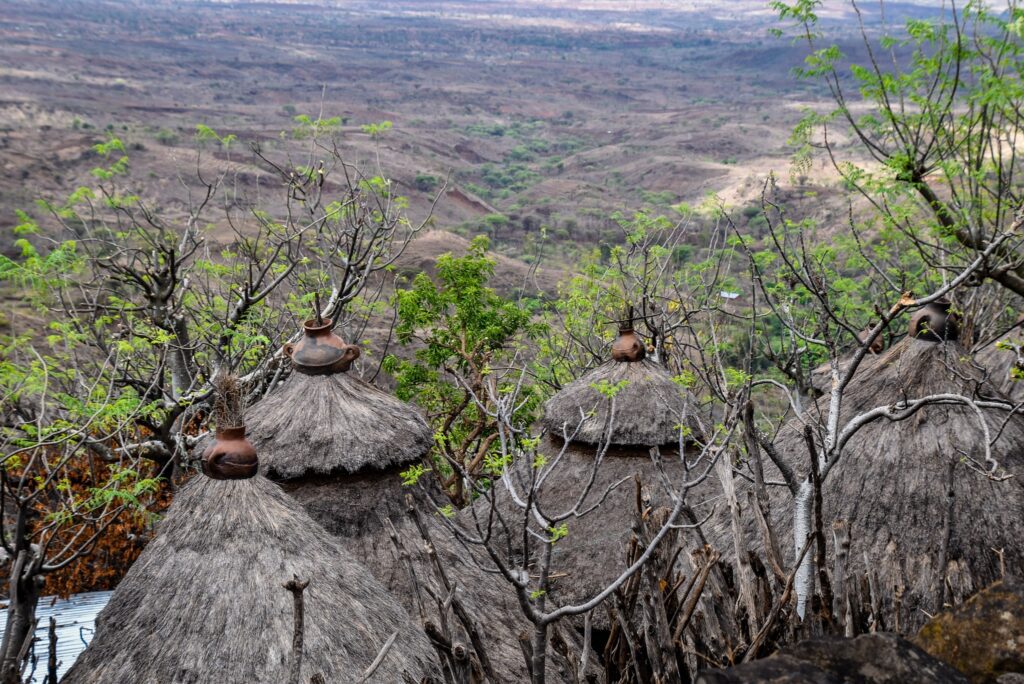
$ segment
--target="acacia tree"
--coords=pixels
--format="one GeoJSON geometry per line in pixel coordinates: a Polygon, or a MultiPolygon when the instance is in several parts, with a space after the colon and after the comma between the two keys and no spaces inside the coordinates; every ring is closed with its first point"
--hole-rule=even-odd
{"type": "MultiPolygon", "coordinates": [[[[859,20],[865,63],[853,63],[820,27],[818,19],[819,0],[771,3],[810,51],[798,76],[823,82],[835,107],[827,113],[808,112],[793,134],[798,147],[797,169],[806,169],[814,153],[824,154],[846,186],[874,210],[866,220],[850,222],[851,233],[884,259],[903,252],[913,255],[941,285],[949,282],[984,254],[982,264],[971,268],[971,281],[995,283],[1007,293],[1024,296],[1024,268],[1020,236],[1004,238],[1022,201],[1021,161],[1018,152],[1022,122],[1024,44],[1020,27],[1024,10],[1013,0],[996,9],[982,0],[969,0],[962,8],[952,5],[934,20],[912,19],[900,27],[883,27],[881,35],[866,27],[858,2],[849,3],[859,20]],[[854,140],[852,147],[839,142],[844,135],[854,140]]],[[[983,289],[972,291],[977,325],[989,324],[991,310],[1006,304],[1006,297],[981,296],[983,289]]]]}
{"type": "Polygon", "coordinates": [[[396,291],[394,302],[397,316],[396,339],[402,346],[416,344],[412,360],[391,355],[385,361],[384,368],[395,377],[398,397],[415,401],[424,408],[434,429],[433,466],[443,488],[459,508],[471,502],[472,491],[466,488],[465,472],[475,478],[495,457],[499,434],[488,402],[481,407],[475,399],[487,396],[486,386],[502,393],[511,386],[520,389],[520,402],[516,407],[517,419],[528,421],[534,416],[541,397],[508,372],[522,352],[523,343],[540,333],[541,326],[531,321],[531,311],[520,302],[507,301],[487,285],[494,268],[494,260],[486,254],[490,242],[485,236],[473,240],[466,255],[459,257],[445,253],[436,260],[436,283],[424,272],[416,276],[409,288],[396,291]]]}
{"type": "Polygon", "coordinates": [[[246,179],[233,176],[217,159],[234,160],[235,139],[200,126],[195,176],[182,179],[184,211],[159,207],[136,190],[124,144],[113,137],[94,148],[104,163],[93,171],[95,184],[80,188],[62,202],[41,202],[45,224],[20,214],[20,258],[0,260],[0,276],[23,295],[46,328],[30,327],[3,342],[10,352],[0,374],[3,422],[0,433],[7,526],[2,540],[11,560],[9,623],[3,646],[3,678],[16,682],[29,642],[40,578],[87,553],[120,512],[143,503],[157,477],[171,479],[193,446],[214,399],[213,378],[224,372],[238,375],[250,402],[272,388],[290,370],[280,349],[323,297],[323,310],[348,337],[357,337],[378,312],[388,269],[423,224],[413,225],[401,214],[404,204],[380,174],[364,174],[346,162],[335,136],[338,120],[301,118],[288,147],[271,152],[254,146],[247,172],[260,175],[253,192],[263,198],[266,184],[280,191],[277,201],[249,199],[244,192],[246,179]],[[68,469],[83,459],[92,466],[90,480],[76,489],[69,486],[68,469]]]}
{"type": "MultiPolygon", "coordinates": [[[[821,425],[807,425],[810,468],[802,474],[778,456],[768,436],[748,425],[748,457],[764,449],[776,465],[792,498],[794,550],[799,554],[809,536],[815,538],[815,553],[802,555],[795,581],[798,614],[803,618],[813,587],[814,569],[823,570],[825,555],[824,531],[820,529],[821,489],[840,460],[848,443],[861,428],[876,420],[904,421],[929,406],[954,404],[969,407],[978,414],[983,434],[990,434],[981,409],[1016,410],[1010,403],[949,393],[906,398],[897,405],[880,406],[842,420],[844,393],[861,364],[900,316],[946,298],[956,301],[979,284],[978,272],[984,270],[992,257],[1017,240],[1024,218],[1019,217],[992,238],[972,262],[939,278],[923,264],[918,271],[905,271],[906,261],[896,253],[887,258],[859,240],[852,251],[843,251],[840,243],[817,240],[813,226],[788,220],[781,207],[768,199],[769,182],[762,203],[768,225],[767,243],[759,246],[737,231],[737,238],[748,259],[753,288],[750,315],[758,335],[769,346],[776,342],[794,358],[813,352],[824,356],[827,381],[822,399],[821,425]]],[[[792,416],[805,417],[799,394],[776,378],[766,377],[753,380],[752,387],[781,391],[792,416]]],[[[992,440],[982,445],[985,460],[981,467],[989,477],[1000,478],[1000,465],[992,456],[992,440]]],[[[763,475],[756,464],[751,473],[759,491],[764,492],[763,475]]],[[[792,366],[784,373],[793,380],[792,366]]],[[[767,499],[759,492],[761,507],[767,499]]]]}

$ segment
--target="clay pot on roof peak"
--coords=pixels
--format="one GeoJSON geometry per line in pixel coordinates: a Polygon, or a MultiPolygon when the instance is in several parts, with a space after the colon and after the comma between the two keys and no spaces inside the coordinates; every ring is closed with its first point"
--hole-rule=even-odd
{"type": "Polygon", "coordinates": [[[352,363],[361,355],[358,346],[345,343],[342,338],[333,332],[333,320],[329,318],[314,318],[303,322],[303,336],[297,343],[284,345],[283,351],[291,359],[296,371],[309,375],[325,375],[349,371],[352,363]]]}
{"type": "Polygon", "coordinates": [[[202,454],[202,471],[207,477],[220,480],[234,480],[251,478],[256,475],[259,465],[258,457],[255,449],[246,437],[246,428],[242,426],[218,427],[215,433],[215,440],[202,454]]]}
{"type": "Polygon", "coordinates": [[[620,325],[619,334],[612,346],[612,359],[619,362],[635,362],[643,360],[646,356],[646,347],[643,341],[633,328],[632,323],[620,325]]]}
{"type": "Polygon", "coordinates": [[[624,320],[619,320],[618,335],[612,346],[612,360],[619,362],[635,362],[642,361],[646,356],[647,350],[644,341],[636,332],[634,328],[634,306],[628,306],[624,320]]]}
{"type": "Polygon", "coordinates": [[[959,340],[959,320],[956,314],[951,311],[952,303],[942,298],[926,305],[911,316],[909,334],[913,338],[935,342],[959,340]]]}

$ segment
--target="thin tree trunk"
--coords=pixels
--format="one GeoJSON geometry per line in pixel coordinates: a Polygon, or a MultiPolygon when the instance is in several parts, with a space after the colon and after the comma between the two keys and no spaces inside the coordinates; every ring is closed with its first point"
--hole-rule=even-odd
{"type": "Polygon", "coordinates": [[[723,456],[718,461],[715,467],[731,514],[731,523],[733,540],[736,557],[739,595],[742,603],[746,609],[750,633],[755,634],[759,628],[761,620],[754,595],[755,591],[754,586],[753,572],[750,564],[749,553],[743,529],[738,500],[735,493],[735,484],[733,478],[731,461],[723,456]]]}
{"type": "Polygon", "coordinates": [[[48,671],[46,684],[58,684],[57,667],[57,655],[56,651],[57,647],[56,622],[55,618],[51,616],[49,620],[48,640],[49,644],[48,653],[48,671]]]}
{"type": "Polygon", "coordinates": [[[545,684],[546,678],[546,658],[547,628],[547,624],[535,624],[532,647],[532,676],[531,680],[532,684],[545,684]]]}
{"type": "Polygon", "coordinates": [[[807,602],[811,587],[812,563],[810,554],[804,554],[803,559],[799,559],[800,552],[807,540],[811,530],[812,498],[813,489],[809,478],[802,483],[794,500],[794,523],[793,527],[795,555],[799,564],[794,578],[794,589],[797,600],[797,613],[802,620],[805,616],[807,602]]]}
{"type": "Polygon", "coordinates": [[[0,660],[0,674],[3,684],[20,684],[21,660],[27,649],[27,643],[32,639],[35,620],[35,613],[39,597],[39,584],[35,569],[36,564],[31,549],[22,547],[18,552],[10,578],[11,591],[6,626],[2,648],[2,660],[0,660]]]}
{"type": "MultiPolygon", "coordinates": [[[[822,486],[818,459],[816,453],[811,449],[811,476],[813,491],[813,531],[816,549],[815,564],[818,571],[819,588],[821,600],[821,616],[827,623],[832,621],[832,606],[833,596],[827,572],[827,550],[824,532],[823,513],[822,486]]],[[[808,441],[809,447],[814,447],[809,426],[805,431],[805,437],[808,441]]]]}
{"type": "Polygon", "coordinates": [[[180,398],[192,385],[195,373],[189,331],[184,317],[175,316],[169,323],[174,339],[170,360],[172,381],[172,396],[176,399],[180,398]]]}
{"type": "Polygon", "coordinates": [[[838,624],[843,625],[846,636],[852,637],[852,621],[849,614],[850,602],[848,596],[850,589],[846,579],[850,546],[850,540],[848,528],[846,522],[842,520],[837,520],[832,525],[835,548],[835,560],[833,578],[835,589],[833,601],[833,613],[838,624]]]}

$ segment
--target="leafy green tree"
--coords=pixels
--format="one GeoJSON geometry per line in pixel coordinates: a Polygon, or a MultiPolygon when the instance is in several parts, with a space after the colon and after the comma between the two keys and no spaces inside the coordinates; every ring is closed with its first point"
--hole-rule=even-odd
{"type": "MultiPolygon", "coordinates": [[[[7,630],[0,654],[1,677],[13,678],[20,669],[42,577],[85,555],[120,512],[142,505],[159,478],[170,478],[181,469],[212,411],[214,377],[223,372],[238,374],[247,401],[257,400],[290,370],[280,349],[311,313],[314,298],[323,295],[323,311],[348,339],[360,339],[369,321],[381,313],[381,293],[391,265],[423,224],[411,225],[401,214],[404,203],[384,176],[363,174],[343,161],[332,135],[341,122],[304,118],[283,150],[270,154],[255,146],[252,160],[279,182],[280,200],[251,202],[236,194],[229,170],[215,175],[202,171],[187,183],[181,211],[164,211],[135,191],[128,155],[121,141],[113,137],[95,146],[102,163],[93,170],[93,180],[59,201],[41,201],[38,219],[19,213],[17,258],[0,257],[0,280],[19,294],[25,308],[11,324],[14,334],[0,338],[5,354],[0,369],[0,471],[9,518],[0,514],[0,524],[16,518],[16,529],[0,529],[0,543],[12,558],[7,630]],[[68,473],[84,461],[91,464],[90,479],[73,488],[68,473]]],[[[211,146],[231,158],[235,138],[198,126],[196,169],[203,169],[211,146]]]]}
{"type": "MultiPolygon", "coordinates": [[[[862,24],[864,63],[852,62],[818,27],[819,0],[772,3],[774,7],[810,50],[799,76],[823,82],[836,105],[829,113],[808,112],[793,134],[799,147],[796,170],[806,173],[813,152],[823,151],[847,187],[865,199],[874,210],[874,221],[851,229],[861,237],[878,235],[878,250],[912,252],[925,267],[905,287],[923,292],[950,280],[984,254],[982,266],[974,272],[971,285],[993,282],[1015,296],[1024,296],[1024,262],[1021,258],[1021,235],[1001,240],[1012,229],[1022,200],[1020,134],[1024,123],[1022,67],[1024,63],[1024,9],[1014,0],[996,10],[980,0],[970,0],[960,9],[954,7],[932,20],[914,19],[875,38],[862,24]],[[854,141],[852,148],[838,144],[844,134],[854,141]],[[987,254],[987,248],[998,241],[1000,246],[987,254]]],[[[957,292],[962,307],[991,308],[991,294],[957,292]]],[[[876,277],[897,285],[886,272],[866,263],[876,277]]]]}
{"type": "Polygon", "coordinates": [[[421,172],[416,174],[414,181],[414,186],[419,190],[423,192],[431,192],[439,185],[440,181],[438,177],[431,174],[421,172]]]}
{"type": "Polygon", "coordinates": [[[517,387],[524,397],[513,418],[527,425],[533,421],[541,398],[517,366],[526,363],[524,343],[539,334],[543,328],[532,320],[531,312],[518,302],[507,300],[486,285],[494,272],[494,260],[486,254],[490,243],[485,236],[473,240],[466,255],[459,257],[448,253],[437,258],[436,281],[425,274],[417,275],[408,289],[399,290],[394,297],[398,318],[396,333],[399,344],[416,346],[412,359],[388,356],[383,367],[396,378],[398,397],[415,401],[424,408],[434,429],[433,463],[442,484],[456,505],[469,504],[473,493],[465,487],[466,476],[475,477],[489,469],[500,471],[500,464],[495,463],[497,432],[492,411],[495,398],[517,387]]]}

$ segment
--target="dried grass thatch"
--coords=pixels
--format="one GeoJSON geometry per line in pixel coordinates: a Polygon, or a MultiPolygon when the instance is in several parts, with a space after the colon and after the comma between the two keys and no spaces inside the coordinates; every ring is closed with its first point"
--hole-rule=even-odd
{"type": "Polygon", "coordinates": [[[273,479],[286,480],[318,475],[351,474],[367,471],[384,471],[418,461],[431,446],[432,432],[416,408],[347,373],[314,376],[294,372],[283,384],[248,410],[246,417],[250,439],[259,452],[262,472],[273,479]]]}
{"type": "Polygon", "coordinates": [[[602,443],[610,405],[608,399],[594,387],[604,382],[612,386],[626,382],[615,398],[615,411],[610,442],[615,445],[654,446],[679,444],[680,426],[686,426],[696,435],[702,434],[697,405],[689,394],[673,380],[666,368],[654,361],[647,359],[634,362],[608,361],[566,386],[546,403],[542,424],[552,435],[573,434],[583,417],[593,411],[593,416],[583,423],[573,441],[588,444],[602,443]]]}
{"type": "MultiPolygon", "coordinates": [[[[427,585],[439,586],[433,564],[426,551],[420,533],[407,514],[406,496],[411,495],[430,532],[434,547],[446,572],[456,582],[458,595],[487,638],[488,657],[500,682],[517,682],[529,679],[517,637],[530,626],[521,615],[514,593],[499,577],[483,572],[453,540],[451,534],[437,519],[436,505],[446,500],[431,474],[423,475],[416,487],[405,486],[395,470],[328,477],[304,478],[283,483],[283,488],[318,522],[341,543],[352,556],[360,559],[411,615],[438,625],[437,608],[421,590],[427,585]],[[407,561],[400,556],[389,534],[392,527],[409,557],[407,561]],[[410,561],[416,575],[415,580],[410,573],[410,561]]],[[[481,558],[480,563],[489,566],[489,561],[481,558]]]]}
{"type": "MultiPolygon", "coordinates": [[[[642,482],[641,501],[645,509],[671,508],[673,503],[659,469],[645,449],[610,448],[597,467],[595,483],[581,508],[585,509],[597,503],[609,488],[620,482],[597,509],[587,515],[567,521],[568,535],[555,543],[552,555],[552,592],[557,602],[579,603],[590,599],[621,574],[627,567],[627,553],[638,508],[636,478],[642,482]]],[[[554,513],[573,506],[583,492],[596,464],[596,447],[572,444],[541,487],[540,500],[543,511],[554,513]]],[[[690,515],[701,520],[718,502],[720,489],[713,471],[705,482],[689,492],[687,502],[690,509],[679,522],[691,522],[690,515]]],[[[661,465],[670,481],[677,485],[687,480],[688,474],[677,450],[661,450],[661,465]]],[[[557,440],[547,439],[540,450],[552,460],[562,448],[557,440]]],[[[602,627],[607,624],[607,616],[602,608],[595,612],[595,625],[602,627]]],[[[695,470],[703,472],[705,465],[695,470]]]]}
{"type": "MultiPolygon", "coordinates": [[[[946,485],[949,463],[955,463],[951,525],[945,572],[949,600],[957,602],[1000,577],[1004,567],[1011,572],[1024,570],[1024,441],[1024,416],[1007,417],[1006,411],[984,410],[994,441],[993,454],[1012,478],[998,483],[966,465],[966,458],[981,459],[984,436],[975,411],[963,405],[928,406],[905,421],[893,423],[883,419],[866,425],[849,443],[823,486],[823,522],[827,529],[836,520],[846,520],[851,530],[850,570],[860,577],[870,570],[882,602],[887,628],[910,633],[939,608],[942,568],[938,566],[949,502],[946,485]]],[[[840,418],[843,422],[872,408],[938,393],[955,393],[970,397],[1002,398],[956,342],[938,343],[907,338],[876,358],[867,359],[846,390],[840,418]]],[[[793,419],[780,433],[775,443],[782,457],[801,475],[809,471],[809,457],[803,435],[803,422],[793,419]]],[[[772,517],[791,558],[793,552],[791,500],[785,488],[773,487],[772,491],[772,517]]],[[[802,418],[813,426],[823,425],[829,402],[826,394],[802,418]]],[[[771,480],[782,479],[772,467],[771,480]]]]}
{"type": "MultiPolygon", "coordinates": [[[[832,380],[831,372],[831,362],[826,362],[811,370],[810,385],[819,392],[826,394],[830,392],[832,380]]],[[[840,374],[845,373],[852,361],[852,355],[847,355],[839,359],[838,363],[840,374]]],[[[875,354],[869,354],[865,356],[867,360],[875,358],[875,354]]],[[[858,369],[858,373],[863,372],[864,368],[863,362],[858,369]]]]}
{"type": "Polygon", "coordinates": [[[229,428],[242,425],[243,417],[243,407],[241,387],[236,376],[222,370],[215,377],[213,383],[217,398],[214,412],[217,428],[229,428]]]}
{"type": "Polygon", "coordinates": [[[356,682],[394,632],[399,635],[370,681],[389,684],[439,676],[436,656],[426,637],[376,579],[304,513],[280,488],[259,476],[249,480],[217,481],[197,476],[179,492],[157,535],[130,570],[99,617],[96,636],[63,681],[69,684],[128,682],[135,684],[280,684],[287,681],[293,626],[292,595],[281,586],[295,575],[310,582],[305,592],[304,649],[301,680],[306,683],[318,672],[329,682],[356,682]]]}
{"type": "MultiPolygon", "coordinates": [[[[614,484],[619,483],[592,513],[567,521],[568,535],[553,546],[551,595],[556,604],[577,603],[593,597],[624,570],[637,506],[635,478],[641,478],[645,506],[653,508],[672,505],[658,466],[652,460],[651,447],[661,447],[662,466],[669,478],[679,484],[687,475],[679,454],[680,425],[686,425],[696,434],[702,433],[695,402],[672,378],[663,366],[651,360],[628,362],[609,361],[562,389],[547,403],[542,424],[550,433],[538,449],[553,466],[540,489],[540,507],[548,513],[562,512],[576,503],[594,472],[596,479],[580,510],[594,506],[614,484]],[[596,460],[608,418],[609,400],[592,386],[604,381],[613,385],[627,381],[615,397],[615,411],[611,425],[611,443],[599,465],[596,460]],[[555,464],[562,447],[563,424],[569,436],[579,427],[578,433],[555,464]],[[581,418],[592,413],[581,425],[581,418]]],[[[699,491],[691,491],[689,502],[695,513],[705,511],[717,491],[709,480],[699,491]]],[[[501,483],[496,483],[496,503],[504,516],[513,521],[521,521],[521,515],[501,483]]],[[[519,462],[511,475],[521,493],[526,491],[531,463],[519,462]]],[[[608,628],[607,614],[601,609],[594,612],[594,624],[599,630],[608,628]]],[[[472,528],[474,511],[466,509],[458,514],[461,525],[472,528]]],[[[515,532],[500,542],[521,550],[522,537],[515,532]]],[[[481,498],[473,507],[477,516],[485,516],[490,502],[481,498]]]]}
{"type": "Polygon", "coordinates": [[[518,637],[529,626],[522,617],[514,595],[498,577],[482,572],[453,542],[450,535],[438,522],[435,502],[448,501],[431,473],[424,474],[416,487],[405,486],[400,472],[424,457],[432,441],[431,431],[415,408],[346,373],[312,376],[295,373],[283,386],[253,407],[246,416],[250,436],[268,476],[282,480],[282,487],[354,557],[359,558],[410,614],[438,625],[437,608],[428,601],[421,603],[423,585],[436,582],[433,563],[424,551],[421,535],[407,514],[406,495],[411,494],[422,517],[427,521],[437,553],[456,584],[459,597],[487,636],[489,658],[500,682],[516,682],[528,679],[518,637]],[[417,579],[410,575],[409,562],[401,559],[390,534],[392,526],[407,552],[417,579]]]}

